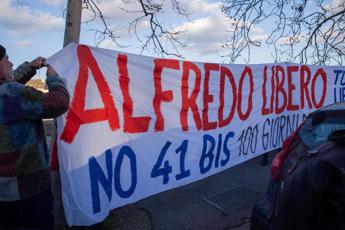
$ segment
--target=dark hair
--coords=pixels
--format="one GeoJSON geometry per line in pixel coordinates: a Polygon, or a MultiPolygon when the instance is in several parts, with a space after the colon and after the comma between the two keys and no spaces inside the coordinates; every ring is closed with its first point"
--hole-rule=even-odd
{"type": "Polygon", "coordinates": [[[1,44],[0,46],[0,60],[2,60],[2,59],[5,55],[6,54],[6,50],[1,44]]]}

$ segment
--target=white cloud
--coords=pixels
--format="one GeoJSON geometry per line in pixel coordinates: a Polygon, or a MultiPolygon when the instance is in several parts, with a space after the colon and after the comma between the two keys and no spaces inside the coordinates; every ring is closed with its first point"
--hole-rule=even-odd
{"type": "Polygon", "coordinates": [[[190,37],[193,41],[210,41],[219,40],[219,37],[225,36],[224,35],[226,31],[226,26],[225,21],[221,19],[223,18],[208,16],[210,17],[206,17],[195,20],[194,21],[185,23],[178,27],[182,30],[186,31],[186,32],[190,37]]]}
{"type": "Polygon", "coordinates": [[[300,35],[292,37],[294,36],[288,36],[282,37],[278,39],[276,45],[284,46],[289,45],[292,43],[297,43],[301,42],[306,41],[307,37],[306,34],[302,34],[300,35]]]}
{"type": "Polygon", "coordinates": [[[332,0],[331,3],[327,4],[326,3],[324,7],[327,11],[326,14],[326,16],[330,16],[339,12],[345,9],[345,1],[343,0],[332,0]]]}
{"type": "Polygon", "coordinates": [[[187,13],[192,14],[197,14],[215,12],[219,12],[220,14],[220,8],[221,4],[222,3],[218,2],[211,3],[204,0],[181,0],[180,2],[182,7],[187,13]]]}
{"type": "MultiPolygon", "coordinates": [[[[216,55],[224,52],[222,46],[225,42],[225,36],[231,31],[233,31],[234,27],[233,20],[229,19],[221,10],[220,6],[220,2],[215,2],[211,3],[205,0],[181,0],[187,6],[186,9],[198,16],[198,17],[190,22],[186,22],[174,28],[174,30],[181,30],[185,31],[185,35],[188,39],[188,43],[185,51],[189,51],[201,55],[216,55]]],[[[252,28],[252,33],[251,37],[253,41],[261,41],[267,38],[267,36],[262,28],[255,26],[257,27],[252,28]]]]}
{"type": "Polygon", "coordinates": [[[9,34],[14,35],[28,34],[40,31],[50,31],[63,28],[64,24],[64,18],[56,16],[48,12],[44,12],[30,8],[28,5],[12,5],[10,0],[2,0],[0,3],[0,24],[5,28],[5,32],[9,34]]]}
{"type": "Polygon", "coordinates": [[[251,40],[254,42],[260,42],[264,41],[268,39],[268,35],[266,34],[257,34],[252,36],[251,35],[251,40]]]}
{"type": "Polygon", "coordinates": [[[332,8],[344,7],[345,5],[345,4],[344,0],[332,0],[331,4],[328,6],[332,8]]]}
{"type": "Polygon", "coordinates": [[[46,4],[53,5],[53,6],[57,6],[61,5],[61,3],[65,0],[39,0],[42,2],[46,4]]]}
{"type": "MultiPolygon", "coordinates": [[[[139,17],[144,16],[144,13],[142,12],[140,4],[135,0],[97,0],[97,6],[102,13],[105,17],[105,19],[112,29],[113,28],[122,29],[128,26],[130,22],[139,17]]],[[[212,12],[218,13],[222,14],[220,10],[220,2],[210,3],[205,0],[179,0],[180,7],[192,18],[204,16],[212,12]]],[[[160,14],[157,15],[159,22],[165,25],[172,25],[176,26],[180,23],[188,19],[182,15],[178,15],[176,11],[174,11],[170,1],[162,1],[163,7],[160,14]]],[[[90,10],[83,10],[82,21],[87,21],[93,19],[94,15],[90,10]]],[[[144,27],[139,28],[143,29],[144,27]]]]}
{"type": "Polygon", "coordinates": [[[174,30],[180,31],[184,31],[184,37],[187,42],[187,46],[185,47],[184,51],[190,51],[198,54],[205,55],[217,52],[226,33],[226,29],[225,18],[218,16],[212,15],[208,16],[194,20],[190,22],[186,22],[174,28],[174,30]]]}
{"type": "MultiPolygon", "coordinates": [[[[174,11],[170,1],[165,1],[163,11],[158,17],[165,29],[184,31],[182,39],[186,38],[189,42],[187,49],[206,49],[209,51],[214,46],[219,47],[221,42],[224,38],[226,25],[225,24],[226,19],[220,10],[220,3],[210,3],[205,0],[182,0],[179,2],[181,7],[188,15],[189,19],[194,18],[194,20],[187,22],[187,18],[178,14],[174,11]],[[218,43],[214,45],[206,44],[209,42],[217,42],[218,43]]],[[[120,36],[120,43],[127,44],[127,41],[133,41],[135,35],[133,30],[129,35],[128,31],[129,23],[137,17],[143,15],[141,8],[137,1],[131,0],[121,1],[123,0],[103,0],[98,2],[98,6],[108,22],[109,27],[116,30],[116,34],[120,36]],[[129,12],[125,12],[123,9],[127,10],[129,12]]],[[[149,22],[144,20],[137,25],[136,31],[141,38],[145,41],[149,27],[149,22]]],[[[83,13],[82,21],[86,21],[92,19],[93,15],[91,12],[86,10],[83,13]]],[[[112,42],[108,41],[103,41],[101,45],[104,47],[113,48],[112,42]]],[[[94,27],[94,24],[89,24],[90,28],[94,27]]]]}
{"type": "MultiPolygon", "coordinates": [[[[98,8],[102,13],[107,21],[108,22],[112,24],[116,23],[117,24],[125,23],[128,24],[130,20],[133,20],[135,16],[139,15],[139,12],[142,16],[142,13],[137,11],[141,8],[138,2],[139,1],[135,1],[131,0],[125,2],[121,0],[104,0],[100,1],[97,1],[97,6],[98,8]],[[125,9],[131,12],[126,12],[122,9],[125,9]]],[[[82,16],[82,21],[87,21],[93,18],[94,15],[91,10],[84,10],[82,16]]]]}
{"type": "MultiPolygon", "coordinates": [[[[189,21],[184,16],[178,15],[174,12],[170,1],[166,1],[163,9],[164,13],[159,16],[159,20],[163,25],[165,29],[170,28],[171,31],[184,31],[180,36],[181,40],[187,43],[186,47],[179,49],[180,52],[184,54],[186,59],[189,52],[200,55],[214,55],[221,52],[222,45],[225,41],[225,35],[232,30],[233,26],[230,19],[225,16],[221,11],[220,2],[209,2],[206,0],[179,0],[180,6],[187,14],[189,21]]],[[[129,22],[139,15],[143,14],[140,10],[140,6],[137,1],[131,0],[124,2],[121,0],[103,0],[98,2],[99,8],[107,18],[110,28],[116,28],[117,33],[120,37],[119,42],[124,45],[135,44],[138,46],[138,42],[134,42],[135,36],[133,32],[129,35],[127,30],[129,22]],[[134,13],[125,12],[119,8],[123,8],[129,11],[138,12],[134,13]]],[[[258,41],[267,38],[262,28],[256,27],[252,29],[253,35],[253,40],[258,41]]],[[[143,22],[138,26],[137,31],[144,41],[148,31],[148,24],[143,22]]],[[[117,48],[111,40],[107,39],[101,43],[101,47],[113,49],[117,48]]],[[[90,19],[93,15],[86,11],[83,14],[83,20],[90,19]]],[[[90,27],[95,26],[90,24],[90,27]]],[[[127,49],[132,49],[132,46],[127,49]]]]}
{"type": "MultiPolygon", "coordinates": [[[[225,37],[228,32],[233,30],[234,25],[231,20],[224,15],[218,7],[218,10],[210,9],[208,16],[196,19],[191,22],[187,22],[175,28],[177,30],[181,29],[181,30],[185,31],[186,37],[188,37],[188,44],[186,50],[202,55],[210,55],[225,52],[221,47],[225,42],[225,37]]],[[[253,41],[261,41],[268,38],[266,34],[265,35],[263,29],[257,27],[253,29],[251,37],[253,41]]]]}
{"type": "Polygon", "coordinates": [[[18,40],[10,42],[15,46],[20,48],[24,48],[29,47],[32,43],[31,41],[27,40],[18,40]]]}
{"type": "MultiPolygon", "coordinates": [[[[141,11],[141,7],[138,1],[134,0],[97,0],[97,6],[106,18],[110,21],[116,20],[117,23],[125,22],[127,23],[137,17],[138,15],[143,16],[143,12],[141,11]]],[[[182,9],[187,12],[188,15],[197,14],[208,13],[213,11],[220,12],[220,2],[210,3],[204,0],[180,0],[179,2],[182,9]]],[[[163,16],[170,19],[173,23],[177,18],[168,18],[173,14],[177,15],[173,11],[172,6],[170,1],[162,1],[163,5],[163,16]]],[[[84,10],[82,18],[84,22],[92,18],[94,16],[90,10],[84,10]]],[[[46,0],[44,1],[50,1],[46,0]]]]}

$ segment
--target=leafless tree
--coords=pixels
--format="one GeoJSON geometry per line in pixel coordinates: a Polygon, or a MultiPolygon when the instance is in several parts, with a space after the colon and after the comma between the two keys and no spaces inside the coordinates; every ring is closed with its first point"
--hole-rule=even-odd
{"type": "MultiPolygon", "coordinates": [[[[174,31],[168,28],[165,28],[163,24],[159,21],[159,15],[164,13],[163,6],[166,2],[163,0],[159,1],[145,0],[132,0],[138,3],[138,10],[133,11],[122,8],[123,11],[129,13],[138,14],[139,16],[129,23],[128,30],[134,33],[142,48],[142,52],[149,50],[153,51],[157,54],[164,56],[169,55],[180,57],[183,57],[178,53],[179,48],[186,46],[186,44],[181,40],[180,35],[184,31],[174,31]],[[138,35],[137,30],[138,25],[145,20],[149,25],[149,33],[143,38],[138,35]]],[[[97,29],[93,29],[97,36],[97,45],[107,38],[111,38],[113,42],[119,46],[121,46],[118,41],[119,37],[109,26],[108,18],[103,14],[98,5],[99,4],[97,0],[83,0],[83,9],[91,11],[93,15],[91,21],[100,20],[103,26],[101,30],[97,29]]],[[[176,13],[187,17],[187,14],[181,7],[178,0],[170,0],[173,9],[176,13]]]]}
{"type": "Polygon", "coordinates": [[[333,0],[331,1],[318,0],[225,0],[222,10],[230,19],[234,29],[228,32],[225,47],[229,49],[230,62],[234,62],[244,52],[248,52],[250,57],[250,50],[254,47],[259,47],[265,44],[274,48],[273,57],[278,61],[297,61],[301,63],[324,64],[332,63],[343,64],[345,60],[345,0],[333,0]],[[260,39],[256,37],[259,26],[264,26],[271,29],[260,39]],[[279,59],[284,55],[287,59],[283,60],[279,59]]]}
{"type": "MultiPolygon", "coordinates": [[[[182,57],[179,52],[179,48],[185,47],[186,43],[181,38],[184,31],[178,30],[173,30],[159,21],[159,16],[165,13],[163,7],[167,2],[164,0],[122,0],[123,2],[128,4],[137,3],[138,9],[134,11],[121,8],[125,12],[135,15],[140,15],[128,24],[128,28],[129,32],[134,34],[141,45],[142,51],[152,51],[158,55],[165,56],[171,56],[182,57]],[[144,38],[137,33],[137,27],[143,22],[147,22],[148,26],[147,32],[144,38]]],[[[82,0],[83,8],[84,11],[90,11],[94,17],[83,23],[85,23],[100,21],[102,26],[101,28],[95,28],[89,29],[95,32],[95,37],[96,45],[98,45],[106,39],[110,39],[118,46],[126,46],[117,42],[120,38],[119,34],[110,27],[111,19],[104,14],[100,8],[101,0],[82,0]]],[[[188,21],[188,14],[181,6],[178,0],[170,0],[170,4],[174,12],[185,17],[188,21]]],[[[16,0],[15,3],[22,6],[32,4],[32,2],[27,0],[16,0]]],[[[63,9],[63,14],[66,14],[66,9],[63,9]]]]}

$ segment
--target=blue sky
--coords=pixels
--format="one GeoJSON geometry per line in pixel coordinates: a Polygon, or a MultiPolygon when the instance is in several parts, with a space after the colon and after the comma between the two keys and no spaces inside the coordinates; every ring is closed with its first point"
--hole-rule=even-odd
{"type": "MultiPolygon", "coordinates": [[[[63,42],[65,19],[63,16],[63,10],[66,6],[68,0],[30,0],[32,1],[21,0],[19,5],[18,1],[4,0],[0,0],[0,41],[7,48],[10,58],[16,67],[25,60],[30,60],[39,55],[46,56],[50,56],[62,48],[63,42]]],[[[215,1],[209,2],[205,0],[183,0],[183,7],[189,12],[189,22],[185,18],[172,13],[168,8],[160,20],[165,24],[170,24],[171,28],[183,28],[186,32],[183,38],[187,43],[187,47],[179,49],[185,58],[189,60],[205,62],[226,62],[227,60],[220,57],[222,41],[224,43],[227,18],[220,12],[219,3],[215,1]]],[[[123,5],[122,1],[118,0],[101,0],[99,7],[108,18],[109,25],[116,30],[121,37],[119,41],[124,47],[122,48],[115,45],[109,40],[105,40],[100,46],[106,48],[140,54],[141,50],[133,34],[128,34],[128,24],[136,15],[122,11],[119,7],[126,7],[126,9],[137,9],[136,3],[123,5]]],[[[90,31],[92,29],[103,29],[99,23],[83,23],[79,42],[90,45],[95,45],[94,32],[90,31]]],[[[265,58],[261,56],[255,62],[272,62],[270,55],[265,58]]],[[[85,21],[91,17],[89,12],[83,11],[82,21],[85,21]]],[[[146,52],[144,55],[153,56],[153,53],[146,52]]],[[[144,30],[145,26],[140,27],[144,30]]]]}
{"type": "MultiPolygon", "coordinates": [[[[40,55],[48,57],[61,49],[63,44],[63,40],[65,23],[63,12],[67,4],[67,0],[22,0],[18,1],[10,0],[0,0],[0,43],[6,47],[11,60],[16,66],[26,60],[31,60],[40,55]]],[[[225,42],[225,32],[229,29],[229,19],[220,11],[220,3],[214,0],[180,0],[182,6],[189,14],[188,20],[171,12],[169,5],[165,5],[164,14],[160,16],[160,21],[172,29],[178,28],[182,28],[185,32],[182,39],[187,43],[187,47],[179,49],[180,53],[188,60],[204,62],[209,62],[228,63],[228,59],[220,57],[225,51],[221,49],[221,45],[225,42]]],[[[139,54],[141,51],[140,46],[133,33],[128,33],[128,23],[138,15],[124,12],[120,7],[126,8],[128,10],[134,10],[138,9],[138,3],[134,0],[128,0],[126,4],[119,0],[98,0],[99,7],[107,18],[110,27],[115,30],[120,37],[119,42],[123,47],[117,46],[109,40],[103,41],[99,46],[105,48],[139,54]]],[[[91,29],[102,29],[102,26],[98,22],[82,23],[80,43],[91,45],[96,45],[95,34],[91,29]]],[[[274,62],[270,49],[264,45],[259,49],[252,49],[250,63],[265,63],[274,62]]],[[[269,22],[266,28],[256,28],[253,35],[258,39],[262,39],[266,37],[269,29],[269,22]]],[[[88,11],[83,11],[82,21],[86,21],[92,17],[88,11]]],[[[143,23],[139,27],[139,33],[144,34],[148,24],[143,23]]],[[[143,55],[154,56],[153,52],[144,52],[143,55]]],[[[244,59],[239,59],[236,63],[244,63],[244,59]]]]}

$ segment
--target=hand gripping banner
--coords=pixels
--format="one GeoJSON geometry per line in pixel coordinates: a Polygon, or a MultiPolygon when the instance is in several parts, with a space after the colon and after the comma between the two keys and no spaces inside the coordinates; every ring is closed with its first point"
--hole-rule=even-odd
{"type": "Polygon", "coordinates": [[[155,58],[125,53],[83,45],[71,44],[50,58],[49,62],[66,82],[71,98],[70,108],[58,121],[58,150],[64,209],[69,225],[89,225],[102,221],[112,209],[131,203],[160,192],[181,186],[214,174],[269,151],[279,148],[284,140],[303,120],[310,112],[336,101],[343,101],[345,97],[345,67],[301,65],[290,63],[259,64],[253,65],[232,65],[212,63],[202,63],[182,60],[155,58]]]}

